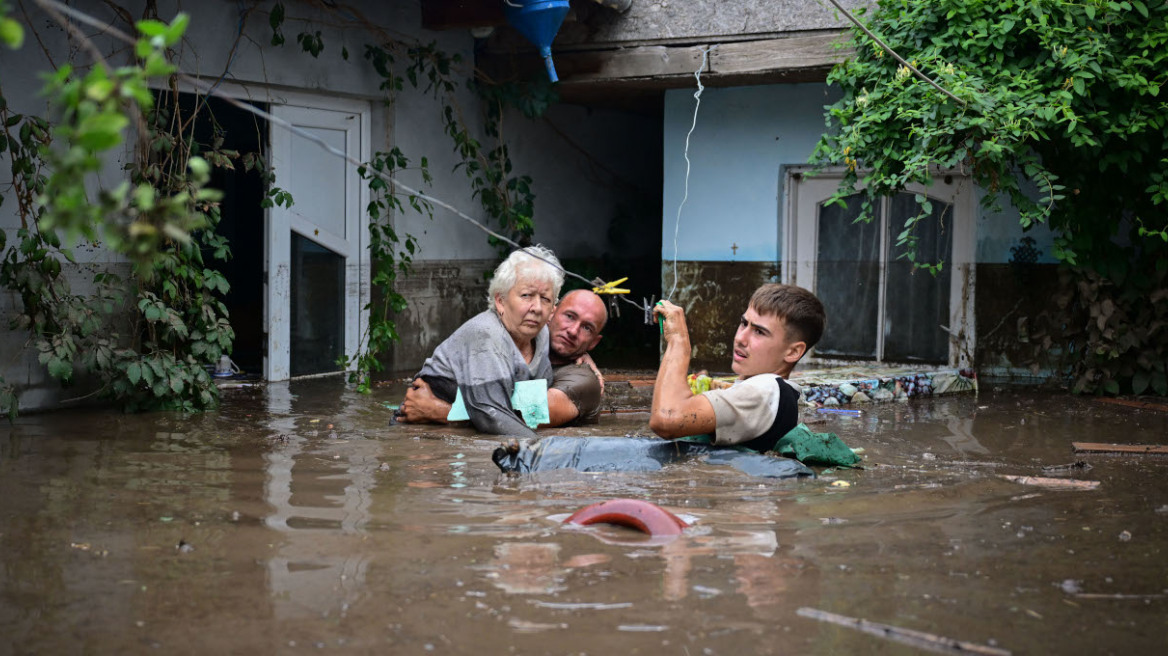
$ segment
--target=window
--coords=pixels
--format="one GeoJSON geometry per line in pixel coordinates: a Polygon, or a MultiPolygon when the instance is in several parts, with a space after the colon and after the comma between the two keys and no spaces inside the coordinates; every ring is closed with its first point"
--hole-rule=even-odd
{"type": "Polygon", "coordinates": [[[964,177],[944,175],[929,189],[915,189],[879,200],[870,223],[856,223],[861,202],[858,194],[846,199],[847,206],[825,204],[838,187],[839,174],[825,173],[811,178],[794,168],[787,175],[787,218],[784,233],[784,281],[813,290],[824,303],[829,325],[814,354],[822,358],[959,366],[969,363],[973,340],[972,301],[972,236],[971,183],[964,177]],[[914,268],[896,242],[907,218],[918,215],[917,193],[929,196],[933,216],[918,223],[915,233],[919,261],[945,263],[938,275],[914,268]]]}

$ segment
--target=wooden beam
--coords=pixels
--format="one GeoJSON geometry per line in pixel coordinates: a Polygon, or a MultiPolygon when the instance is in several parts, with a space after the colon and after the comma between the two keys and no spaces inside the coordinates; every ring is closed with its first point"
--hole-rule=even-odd
{"type": "Polygon", "coordinates": [[[850,51],[837,50],[836,43],[847,37],[840,34],[818,34],[818,35],[781,38],[761,41],[733,42],[717,45],[710,54],[710,72],[714,75],[747,75],[799,69],[829,67],[843,60],[850,51]]]}
{"type": "MultiPolygon", "coordinates": [[[[615,82],[623,82],[655,88],[664,88],[688,85],[701,64],[704,50],[710,50],[702,82],[717,86],[824,79],[831,66],[845,58],[851,51],[837,49],[835,44],[844,37],[842,33],[817,33],[817,34],[749,41],[738,41],[706,45],[646,45],[598,50],[557,50],[553,44],[553,59],[563,87],[602,85],[615,82]]],[[[479,55],[478,65],[493,78],[504,79],[516,74],[528,75],[542,68],[542,62],[534,53],[496,52],[479,55]]]]}
{"type": "Polygon", "coordinates": [[[1168,454],[1168,445],[1115,444],[1076,442],[1072,443],[1073,448],[1076,453],[1114,453],[1137,454],[1168,454]]]}
{"type": "Polygon", "coordinates": [[[702,61],[702,48],[698,46],[675,47],[659,46],[642,46],[615,50],[570,52],[553,55],[560,77],[564,82],[579,83],[661,77],[693,75],[702,61]]]}

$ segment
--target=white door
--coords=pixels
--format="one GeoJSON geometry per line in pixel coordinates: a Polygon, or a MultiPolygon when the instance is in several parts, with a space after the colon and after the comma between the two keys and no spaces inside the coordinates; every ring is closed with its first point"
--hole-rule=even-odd
{"type": "MultiPolygon", "coordinates": [[[[294,201],[291,207],[276,206],[269,209],[266,242],[267,279],[265,318],[267,337],[265,377],[273,381],[342,371],[337,361],[343,354],[352,359],[357,353],[369,292],[365,208],[367,193],[354,165],[306,137],[273,123],[270,127],[272,163],[278,187],[290,193],[294,201]]],[[[272,105],[271,113],[359,162],[368,160],[368,103],[313,98],[305,106],[272,105]]]]}
{"type": "Polygon", "coordinates": [[[968,366],[972,360],[974,337],[973,305],[974,243],[973,185],[966,177],[941,174],[929,189],[915,187],[895,196],[879,199],[870,223],[854,223],[860,212],[860,195],[849,196],[846,207],[825,203],[837,190],[841,174],[828,172],[809,178],[802,169],[789,171],[786,186],[788,196],[784,236],[784,281],[813,290],[824,304],[829,324],[814,353],[823,358],[968,366]],[[932,206],[932,215],[918,224],[915,233],[919,261],[944,264],[937,276],[912,266],[896,243],[907,219],[920,213],[916,195],[926,195],[932,206]]]}

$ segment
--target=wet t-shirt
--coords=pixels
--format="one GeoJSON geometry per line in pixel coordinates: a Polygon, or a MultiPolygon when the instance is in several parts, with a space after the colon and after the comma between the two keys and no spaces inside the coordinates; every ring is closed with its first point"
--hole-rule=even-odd
{"type": "Polygon", "coordinates": [[[554,380],[550,388],[561,390],[578,410],[578,416],[570,423],[577,424],[589,424],[597,422],[602,398],[602,392],[599,380],[591,367],[581,364],[568,364],[554,367],[554,380]]]}
{"type": "Polygon", "coordinates": [[[484,433],[536,437],[534,433],[513,410],[511,400],[516,382],[541,378],[552,382],[552,371],[548,356],[548,331],[546,325],[539,333],[535,341],[535,353],[530,363],[526,362],[510,335],[494,311],[487,310],[467,321],[436,348],[432,356],[427,359],[418,375],[429,381],[438,397],[450,403],[454,398],[444,398],[441,392],[444,387],[448,393],[454,384],[461,393],[469,417],[476,430],[484,433]]]}
{"type": "MultiPolygon", "coordinates": [[[[716,419],[715,444],[720,446],[741,444],[751,441],[771,429],[777,418],[780,406],[780,387],[775,381],[782,378],[775,374],[760,374],[744,380],[737,381],[729,389],[713,390],[704,393],[713,407],[716,419]]],[[[796,399],[801,389],[789,381],[783,381],[794,390],[796,399]]]]}

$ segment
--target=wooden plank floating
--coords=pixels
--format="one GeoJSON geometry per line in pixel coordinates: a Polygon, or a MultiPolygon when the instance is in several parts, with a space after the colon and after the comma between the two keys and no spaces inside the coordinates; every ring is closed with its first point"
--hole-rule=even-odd
{"type": "Polygon", "coordinates": [[[1050,489],[1085,490],[1097,489],[1100,485],[1100,481],[1089,481],[1061,478],[1027,476],[1005,475],[1000,475],[1000,478],[1021,484],[1042,487],[1050,489]]]}
{"type": "Polygon", "coordinates": [[[1077,453],[1114,453],[1137,454],[1168,454],[1168,445],[1113,444],[1102,443],[1072,442],[1073,449],[1077,453]]]}
{"type": "Polygon", "coordinates": [[[905,629],[885,624],[858,619],[807,607],[802,607],[797,610],[799,616],[835,624],[930,651],[941,653],[966,654],[982,654],[990,656],[1010,656],[1011,652],[1000,648],[963,641],[909,629],[905,629]]]}
{"type": "Polygon", "coordinates": [[[1168,412],[1168,405],[1148,402],[1114,398],[1096,398],[1096,402],[1123,406],[1141,409],[1153,410],[1163,412],[1168,412]]]}

